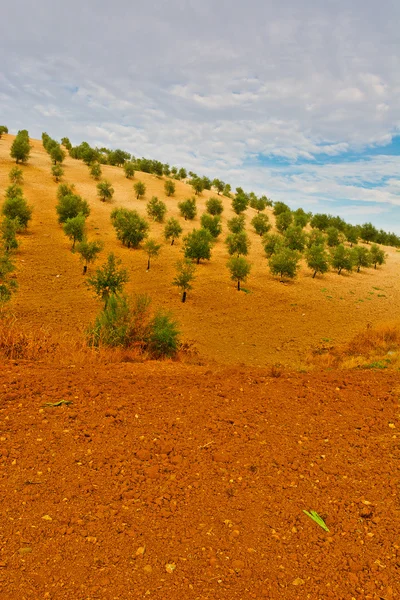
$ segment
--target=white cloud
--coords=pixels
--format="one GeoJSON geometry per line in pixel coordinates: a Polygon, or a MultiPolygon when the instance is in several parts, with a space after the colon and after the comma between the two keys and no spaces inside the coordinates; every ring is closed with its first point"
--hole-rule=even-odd
{"type": "Polygon", "coordinates": [[[64,5],[43,0],[38,4],[17,0],[4,9],[7,26],[0,37],[2,120],[15,130],[23,126],[38,138],[44,129],[57,138],[68,134],[75,143],[86,137],[90,143],[123,147],[137,155],[146,155],[203,172],[215,174],[249,189],[264,190],[295,203],[334,203],[335,199],[361,202],[371,211],[373,202],[398,207],[399,194],[395,181],[399,166],[397,157],[376,157],[372,160],[321,165],[321,156],[328,160],[350,150],[362,153],[368,147],[388,144],[400,129],[400,57],[398,50],[399,6],[389,0],[359,0],[316,3],[312,0],[279,2],[258,0],[223,2],[160,1],[142,5],[122,0],[112,6],[103,0],[71,1],[64,5]],[[261,168],[257,162],[260,155],[293,161],[294,168],[261,168]],[[295,163],[304,159],[319,161],[296,168],[295,163]]]}

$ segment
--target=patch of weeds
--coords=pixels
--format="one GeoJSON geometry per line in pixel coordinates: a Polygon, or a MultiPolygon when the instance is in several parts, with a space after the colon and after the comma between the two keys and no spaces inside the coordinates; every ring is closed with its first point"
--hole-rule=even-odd
{"type": "Polygon", "coordinates": [[[330,342],[333,340],[330,338],[322,338],[320,339],[324,342],[330,342]]]}
{"type": "Polygon", "coordinates": [[[372,289],[379,291],[381,291],[381,288],[373,286],[372,289]]]}
{"type": "Polygon", "coordinates": [[[245,293],[246,294],[250,294],[252,293],[251,290],[247,289],[248,288],[241,287],[241,291],[245,293]]]}
{"type": "Polygon", "coordinates": [[[327,295],[326,298],[329,299],[333,299],[333,296],[327,295]]]}
{"type": "Polygon", "coordinates": [[[355,292],[351,290],[349,290],[349,293],[353,295],[355,294],[355,292]]]}
{"type": "Polygon", "coordinates": [[[364,299],[358,299],[357,302],[364,302],[364,299]]]}
{"type": "Polygon", "coordinates": [[[363,365],[362,368],[367,369],[387,369],[389,364],[391,363],[391,359],[383,359],[385,360],[381,360],[375,361],[366,365],[363,365]]]}
{"type": "Polygon", "coordinates": [[[374,292],[368,292],[369,295],[374,295],[374,292]]]}
{"type": "Polygon", "coordinates": [[[328,291],[327,288],[322,288],[321,291],[323,293],[327,292],[328,291]]]}
{"type": "Polygon", "coordinates": [[[378,294],[377,297],[380,298],[385,298],[388,297],[384,294],[378,294]]]}

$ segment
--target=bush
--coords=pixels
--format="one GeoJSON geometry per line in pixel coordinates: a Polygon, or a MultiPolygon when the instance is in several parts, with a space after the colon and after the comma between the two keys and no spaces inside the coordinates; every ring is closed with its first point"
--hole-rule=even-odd
{"type": "Polygon", "coordinates": [[[138,296],[131,306],[125,295],[119,296],[111,295],[108,304],[97,317],[94,324],[88,328],[87,332],[89,345],[94,346],[104,345],[114,347],[120,346],[125,348],[138,347],[149,352],[153,358],[174,357],[179,347],[179,337],[180,333],[175,322],[169,313],[159,310],[152,316],[150,309],[151,299],[147,296],[138,296]]]}
{"type": "MultiPolygon", "coordinates": [[[[90,213],[90,209],[87,201],[83,199],[79,196],[74,194],[66,194],[68,195],[58,197],[60,198],[56,206],[56,211],[58,215],[58,221],[60,224],[65,222],[68,219],[74,218],[80,214],[85,215],[83,216],[88,217],[90,213]]],[[[59,186],[59,192],[61,187],[59,186]]]]}
{"type": "Polygon", "coordinates": [[[179,337],[180,333],[178,329],[178,323],[172,318],[171,314],[162,310],[158,310],[151,321],[150,326],[150,332],[147,339],[148,349],[154,358],[158,359],[165,357],[171,358],[177,353],[179,346],[179,337]]]}

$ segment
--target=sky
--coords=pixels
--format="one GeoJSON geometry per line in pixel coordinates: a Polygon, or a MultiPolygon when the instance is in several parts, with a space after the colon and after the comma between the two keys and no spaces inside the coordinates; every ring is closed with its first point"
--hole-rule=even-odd
{"type": "Polygon", "coordinates": [[[0,124],[8,125],[10,133],[27,128],[31,137],[39,138],[44,130],[56,140],[67,135],[75,145],[84,140],[93,145],[121,148],[135,155],[157,159],[231,184],[308,211],[337,214],[350,223],[373,222],[377,227],[400,234],[400,38],[398,33],[400,3],[395,0],[280,0],[155,0],[148,2],[125,0],[48,1],[2,0],[2,29],[0,39],[0,124]]]}

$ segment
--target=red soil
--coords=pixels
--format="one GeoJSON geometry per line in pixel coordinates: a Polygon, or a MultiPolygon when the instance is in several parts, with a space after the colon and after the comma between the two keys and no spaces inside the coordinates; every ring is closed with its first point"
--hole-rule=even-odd
{"type": "Polygon", "coordinates": [[[230,599],[235,598],[336,599],[366,598],[391,600],[400,597],[400,520],[399,487],[400,434],[399,378],[396,374],[367,372],[305,374],[289,373],[273,379],[265,371],[246,368],[214,369],[165,363],[73,366],[63,369],[51,365],[1,363],[0,495],[3,501],[0,552],[0,597],[5,600],[42,599],[122,599],[147,597],[157,599],[230,599]],[[324,517],[330,531],[326,532],[304,514],[303,510],[315,510],[324,517]],[[72,404],[46,408],[45,403],[69,399],[72,404]]]}

